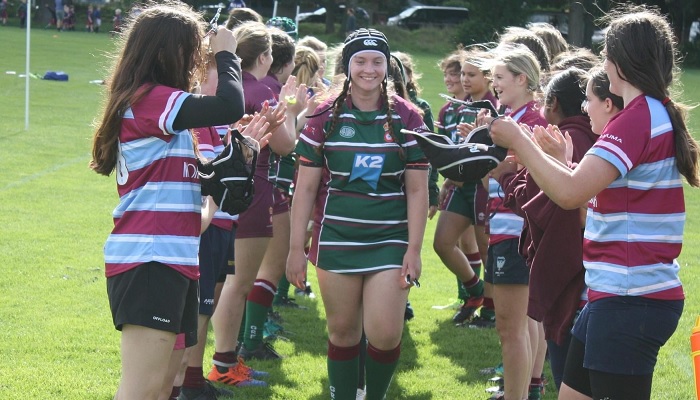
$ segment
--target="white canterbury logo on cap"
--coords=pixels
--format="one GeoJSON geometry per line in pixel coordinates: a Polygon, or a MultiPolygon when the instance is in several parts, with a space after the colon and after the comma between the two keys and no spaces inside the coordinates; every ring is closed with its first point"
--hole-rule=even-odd
{"type": "Polygon", "coordinates": [[[363,43],[364,43],[365,46],[378,46],[377,41],[374,39],[365,39],[363,43]]]}

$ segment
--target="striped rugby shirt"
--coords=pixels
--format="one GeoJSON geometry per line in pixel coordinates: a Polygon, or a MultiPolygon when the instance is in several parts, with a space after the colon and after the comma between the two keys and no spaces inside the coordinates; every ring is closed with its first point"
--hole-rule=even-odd
{"type": "MultiPolygon", "coordinates": [[[[494,178],[489,178],[489,212],[491,216],[489,227],[489,245],[493,245],[509,239],[519,238],[521,234],[524,224],[523,218],[517,215],[510,209],[502,205],[504,194],[501,185],[494,178]]],[[[531,127],[536,125],[547,126],[547,122],[541,115],[539,111],[536,107],[536,101],[531,101],[517,110],[509,114],[512,119],[519,123],[524,123],[531,127]]]]}
{"type": "Polygon", "coordinates": [[[685,219],[684,195],[681,176],[676,166],[674,135],[668,113],[660,101],[641,95],[634,99],[606,125],[603,133],[587,154],[602,158],[618,169],[620,176],[606,188],[589,201],[584,240],[584,262],[590,302],[609,296],[640,296],[658,299],[679,300],[684,298],[683,289],[678,274],[680,268],[676,258],[680,255],[685,219]]]}
{"type": "MultiPolygon", "coordinates": [[[[299,156],[324,168],[315,207],[314,226],[309,257],[313,264],[325,270],[340,273],[365,273],[397,268],[401,268],[408,242],[408,224],[406,195],[404,191],[404,173],[407,168],[428,169],[428,162],[412,135],[404,135],[399,131],[403,128],[414,130],[426,129],[421,117],[414,107],[397,96],[393,96],[393,130],[397,139],[404,149],[406,157],[405,161],[400,159],[398,146],[386,131],[386,110],[365,112],[352,108],[349,98],[343,105],[334,131],[324,136],[331,123],[332,111],[307,121],[296,148],[299,156]]],[[[327,107],[333,99],[329,99],[316,110],[321,110],[327,107]]]]}
{"type": "MultiPolygon", "coordinates": [[[[212,127],[198,128],[194,130],[198,138],[198,149],[201,156],[208,160],[211,160],[215,158],[225,149],[221,137],[221,133],[223,130],[225,136],[228,131],[228,126],[218,126],[216,127],[212,127]]],[[[232,229],[235,217],[227,213],[217,209],[212,219],[211,224],[228,231],[232,229]]]]}
{"type": "Polygon", "coordinates": [[[113,212],[114,228],[104,247],[107,278],[152,261],[163,263],[175,269],[190,279],[199,279],[198,257],[199,235],[201,220],[201,191],[192,137],[188,130],[177,131],[173,130],[173,123],[183,102],[190,94],[177,89],[163,86],[143,86],[143,90],[151,89],[149,93],[125,111],[119,136],[119,151],[116,175],[119,203],[113,212]]]}

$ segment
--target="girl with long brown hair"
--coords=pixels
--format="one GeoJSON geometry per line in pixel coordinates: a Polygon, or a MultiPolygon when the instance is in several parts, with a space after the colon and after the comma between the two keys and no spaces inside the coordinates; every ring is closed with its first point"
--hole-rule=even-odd
{"type": "Polygon", "coordinates": [[[216,96],[200,96],[189,93],[199,70],[204,21],[187,5],[177,2],[149,6],[131,21],[120,38],[120,48],[107,84],[107,98],[102,118],[94,136],[91,166],[96,172],[107,176],[115,172],[120,201],[113,213],[115,226],[104,247],[108,294],[115,327],[121,331],[122,376],[116,399],[155,399],[163,383],[177,334],[184,333],[187,347],[196,344],[199,271],[197,257],[201,224],[202,198],[195,151],[196,141],[189,129],[233,123],[243,116],[243,97],[240,65],[235,53],[236,41],[231,32],[223,28],[211,30],[211,49],[215,54],[219,78],[216,96]]]}

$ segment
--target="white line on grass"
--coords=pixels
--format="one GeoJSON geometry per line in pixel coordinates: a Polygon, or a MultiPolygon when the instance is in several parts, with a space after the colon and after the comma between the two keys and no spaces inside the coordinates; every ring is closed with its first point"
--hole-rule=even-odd
{"type": "Polygon", "coordinates": [[[0,192],[3,192],[13,188],[18,187],[35,180],[57,171],[63,168],[74,165],[80,162],[85,162],[89,158],[90,154],[86,154],[70,160],[64,163],[56,165],[50,168],[40,171],[28,176],[10,183],[0,189],[0,192]]]}

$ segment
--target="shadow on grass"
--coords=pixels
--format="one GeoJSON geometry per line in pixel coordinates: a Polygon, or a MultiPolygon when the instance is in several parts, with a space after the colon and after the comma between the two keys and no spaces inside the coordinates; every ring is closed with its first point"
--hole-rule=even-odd
{"type": "Polygon", "coordinates": [[[435,321],[439,328],[430,333],[432,343],[437,346],[437,353],[449,359],[464,372],[458,376],[459,381],[467,385],[478,384],[485,385],[491,376],[480,373],[482,369],[496,366],[500,361],[500,346],[496,329],[485,329],[461,327],[456,327],[451,320],[435,321]]]}

